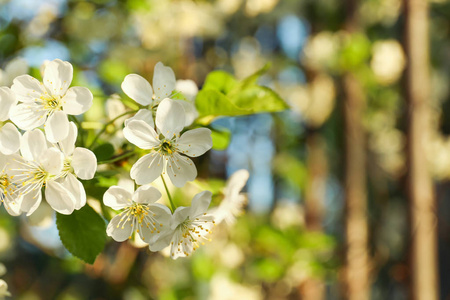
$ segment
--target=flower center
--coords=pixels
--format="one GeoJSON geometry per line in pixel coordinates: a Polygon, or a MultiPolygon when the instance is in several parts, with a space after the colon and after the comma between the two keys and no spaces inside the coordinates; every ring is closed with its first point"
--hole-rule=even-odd
{"type": "Polygon", "coordinates": [[[143,219],[148,215],[149,208],[147,205],[143,205],[138,203],[134,203],[133,205],[129,207],[130,211],[130,214],[135,217],[138,221],[140,223],[142,223],[143,219]]]}
{"type": "Polygon", "coordinates": [[[42,100],[44,107],[44,109],[51,111],[55,111],[62,110],[62,105],[60,97],[56,97],[48,95],[43,95],[39,98],[42,100]]]}
{"type": "Polygon", "coordinates": [[[176,149],[172,143],[172,142],[167,140],[163,140],[161,143],[160,147],[160,151],[164,154],[167,155],[171,155],[174,151],[175,153],[176,149]]]}
{"type": "Polygon", "coordinates": [[[1,176],[0,177],[0,188],[2,191],[2,195],[1,193],[2,199],[1,199],[2,201],[4,196],[5,197],[13,193],[13,190],[11,186],[12,185],[11,180],[11,179],[8,175],[4,174],[1,176]]]}

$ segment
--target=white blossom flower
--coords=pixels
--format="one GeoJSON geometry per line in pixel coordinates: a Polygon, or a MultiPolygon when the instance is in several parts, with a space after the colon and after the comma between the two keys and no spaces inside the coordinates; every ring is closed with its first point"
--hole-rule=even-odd
{"type": "Polygon", "coordinates": [[[161,193],[156,188],[147,185],[139,187],[133,194],[125,188],[118,186],[114,186],[109,188],[104,195],[103,200],[104,204],[116,210],[122,210],[122,212],[112,218],[107,228],[107,235],[112,237],[116,241],[121,242],[131,238],[133,232],[138,233],[141,239],[145,242],[151,242],[155,240],[160,232],[166,228],[170,228],[171,217],[171,213],[168,207],[155,202],[161,197],[161,193]]]}
{"type": "Polygon", "coordinates": [[[181,188],[187,181],[191,181],[195,179],[197,175],[197,170],[191,159],[180,154],[196,157],[202,155],[212,147],[211,131],[206,128],[199,128],[187,131],[180,136],[180,133],[184,127],[185,122],[184,109],[180,104],[173,100],[167,98],[160,103],[157,110],[156,119],[156,125],[160,134],[151,126],[147,123],[141,120],[134,120],[129,122],[124,129],[124,135],[127,140],[142,149],[148,149],[152,152],[140,158],[133,166],[131,170],[131,177],[140,185],[151,183],[158,177],[166,172],[174,185],[181,188]]]}
{"type": "Polygon", "coordinates": [[[176,81],[174,72],[170,67],[164,66],[160,61],[155,65],[153,77],[153,88],[147,80],[141,76],[136,74],[131,74],[127,75],[121,85],[122,89],[128,96],[139,104],[148,107],[148,109],[140,109],[136,115],[125,121],[125,126],[129,121],[136,120],[142,120],[153,126],[154,111],[162,100],[166,98],[171,98],[176,95],[176,90],[182,92],[187,97],[187,101],[181,100],[174,100],[182,105],[186,112],[185,122],[185,126],[189,126],[198,116],[198,114],[191,98],[196,96],[198,89],[196,85],[193,81],[187,80],[176,81]]]}
{"type": "Polygon", "coordinates": [[[72,122],[69,123],[69,133],[67,137],[61,141],[57,143],[56,147],[58,147],[64,155],[64,163],[62,171],[58,177],[57,182],[59,183],[71,193],[76,200],[75,206],[74,208],[78,210],[86,204],[86,193],[82,183],[77,178],[84,180],[88,180],[93,178],[97,169],[97,160],[95,154],[91,151],[85,148],[79,147],[75,147],[76,140],[78,131],[76,125],[72,122]]]}
{"type": "Polygon", "coordinates": [[[186,114],[185,117],[185,126],[191,125],[195,119],[199,116],[199,114],[195,106],[195,98],[198,93],[198,89],[197,85],[194,81],[190,80],[176,80],[176,90],[181,92],[185,97],[187,101],[179,101],[180,104],[182,104],[186,114]]]}
{"type": "Polygon", "coordinates": [[[15,216],[20,215],[20,200],[18,200],[18,185],[13,181],[14,176],[11,171],[14,167],[15,162],[18,158],[17,154],[8,156],[0,154],[0,200],[9,214],[15,216]]]}
{"type": "Polygon", "coordinates": [[[123,91],[132,99],[141,105],[153,107],[160,103],[164,99],[170,97],[175,89],[176,80],[173,70],[169,67],[164,66],[160,61],[154,66],[153,83],[153,89],[149,82],[141,76],[136,74],[131,74],[127,75],[121,85],[123,91]]]}
{"type": "Polygon", "coordinates": [[[65,188],[62,184],[56,181],[61,175],[64,165],[64,156],[62,152],[54,147],[49,147],[42,131],[38,129],[25,132],[21,140],[20,150],[22,158],[17,160],[19,166],[13,170],[15,174],[14,179],[15,184],[19,185],[19,194],[21,202],[20,207],[21,212],[27,212],[27,215],[31,215],[38,207],[42,200],[42,194],[41,190],[45,185],[45,198],[49,205],[56,211],[63,214],[69,214],[73,212],[77,201],[71,192],[65,188]]]}
{"type": "Polygon", "coordinates": [[[11,120],[20,128],[24,130],[30,130],[44,124],[46,135],[48,140],[53,143],[62,140],[68,135],[69,127],[69,123],[67,115],[78,115],[87,111],[92,104],[93,96],[89,89],[82,87],[69,87],[72,81],[73,73],[73,68],[70,63],[56,59],[47,64],[44,71],[43,83],[28,75],[24,75],[16,77],[11,88],[17,98],[21,103],[13,108],[11,114],[11,120]]]}
{"type": "Polygon", "coordinates": [[[247,199],[246,195],[242,194],[241,191],[246,184],[249,177],[249,173],[246,169],[242,169],[235,172],[228,180],[226,186],[224,190],[224,198],[218,207],[211,209],[209,213],[213,214],[217,223],[224,221],[229,225],[235,224],[236,217],[242,214],[245,204],[246,206],[247,199]]]}
{"type": "Polygon", "coordinates": [[[178,207],[174,212],[170,229],[163,232],[154,243],[150,243],[149,246],[151,251],[159,251],[170,245],[171,258],[175,259],[188,256],[195,250],[205,241],[210,241],[207,237],[211,232],[211,228],[215,223],[214,216],[206,212],[210,204],[212,193],[209,191],[204,191],[194,196],[190,207],[178,207]]]}
{"type": "Polygon", "coordinates": [[[2,279],[0,279],[0,299],[5,299],[6,296],[11,296],[10,292],[8,290],[8,286],[6,282],[2,279]]]}
{"type": "Polygon", "coordinates": [[[7,87],[0,87],[0,108],[1,106],[0,115],[0,152],[6,155],[13,154],[17,152],[20,146],[20,140],[21,134],[13,124],[5,121],[9,120],[10,114],[11,109],[17,104],[16,98],[13,92],[7,87]]]}
{"type": "Polygon", "coordinates": [[[141,76],[136,74],[131,74],[127,75],[121,85],[122,89],[128,96],[139,104],[144,106],[148,106],[149,109],[142,109],[133,117],[127,120],[125,124],[132,120],[143,120],[153,126],[153,112],[152,112],[163,99],[172,97],[176,82],[174,71],[170,67],[166,67],[163,63],[159,62],[154,66],[153,83],[153,88],[147,80],[141,76]]]}
{"type": "Polygon", "coordinates": [[[12,60],[5,66],[4,70],[0,70],[0,86],[5,86],[10,87],[13,82],[13,79],[20,75],[27,74],[28,72],[29,67],[27,61],[24,59],[19,57],[12,60]]]}

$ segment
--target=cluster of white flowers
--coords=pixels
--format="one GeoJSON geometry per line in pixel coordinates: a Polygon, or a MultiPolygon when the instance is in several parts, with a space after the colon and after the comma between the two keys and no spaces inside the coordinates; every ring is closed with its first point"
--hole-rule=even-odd
{"type": "Polygon", "coordinates": [[[86,204],[86,193],[82,184],[77,178],[86,180],[93,178],[97,168],[96,156],[88,149],[75,147],[77,135],[77,128],[73,122],[69,122],[68,115],[79,115],[87,111],[92,103],[93,95],[86,87],[70,87],[73,75],[73,69],[70,63],[57,59],[47,63],[43,69],[43,83],[25,73],[13,78],[11,87],[6,86],[0,87],[0,197],[7,211],[12,215],[19,215],[23,213],[30,215],[38,208],[42,200],[42,191],[44,187],[45,199],[54,210],[62,214],[71,214],[75,209],[79,209],[86,204]]]}
{"type": "MultiPolygon", "coordinates": [[[[214,224],[223,220],[231,222],[242,207],[245,198],[239,194],[249,175],[243,171],[233,178],[232,183],[225,191],[225,200],[219,208],[208,211],[212,196],[212,192],[204,191],[194,196],[190,207],[176,207],[172,200],[164,178],[168,179],[177,187],[182,187],[189,181],[196,180],[197,170],[191,158],[200,156],[212,148],[211,130],[207,128],[186,129],[198,116],[193,102],[198,89],[192,81],[177,81],[171,68],[157,62],[154,70],[153,87],[142,77],[136,74],[127,75],[122,84],[122,90],[142,108],[130,119],[122,119],[124,126],[123,137],[138,148],[149,151],[131,167],[130,176],[140,187],[133,191],[117,186],[111,186],[103,196],[104,204],[117,212],[107,227],[107,234],[120,243],[136,234],[148,245],[151,251],[159,251],[169,246],[172,259],[188,256],[207,239],[214,224]],[[171,207],[156,202],[162,197],[161,193],[150,184],[159,178],[163,180],[171,207]],[[183,92],[184,100],[176,100],[179,91],[183,92]]],[[[0,198],[10,215],[32,214],[39,206],[43,198],[57,213],[68,214],[83,207],[86,203],[86,192],[79,179],[88,180],[93,178],[97,170],[97,158],[91,150],[75,146],[79,129],[68,117],[82,115],[92,106],[93,94],[86,87],[70,87],[73,75],[73,69],[70,63],[58,59],[45,63],[41,69],[43,82],[25,74],[20,74],[13,79],[11,87],[6,86],[0,87],[0,198]]],[[[116,119],[115,126],[122,126],[116,119]]]]}
{"type": "Polygon", "coordinates": [[[134,193],[116,185],[108,189],[104,196],[104,204],[121,212],[112,219],[108,226],[107,234],[117,241],[123,241],[131,237],[136,232],[142,240],[149,244],[150,251],[159,251],[170,246],[171,258],[186,257],[205,240],[215,222],[213,215],[206,213],[213,195],[208,191],[203,191],[194,197],[190,207],[177,207],[171,202],[171,208],[155,202],[161,197],[161,193],[154,187],[149,185],[159,177],[167,176],[176,187],[182,187],[197,177],[197,170],[193,162],[189,157],[199,157],[212,147],[211,131],[205,127],[188,130],[181,134],[185,127],[190,125],[197,116],[191,95],[197,92],[196,86],[188,81],[176,81],[174,73],[170,67],[157,63],[154,70],[153,87],[142,77],[136,74],[127,75],[122,84],[122,89],[127,95],[145,108],[140,109],[136,115],[124,121],[125,127],[123,131],[124,137],[131,143],[142,149],[150,151],[133,164],[130,175],[140,187],[134,193]],[[186,100],[171,99],[177,95],[176,86],[180,90],[186,90],[186,100]]]}

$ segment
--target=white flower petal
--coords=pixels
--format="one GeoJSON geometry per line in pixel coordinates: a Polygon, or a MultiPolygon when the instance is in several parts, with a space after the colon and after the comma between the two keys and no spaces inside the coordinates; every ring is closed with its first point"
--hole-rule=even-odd
{"type": "Polygon", "coordinates": [[[59,150],[53,147],[46,149],[44,152],[37,161],[39,162],[45,171],[53,175],[59,175],[62,171],[64,163],[64,157],[63,153],[59,150]]]}
{"type": "Polygon", "coordinates": [[[20,57],[17,57],[9,62],[5,67],[5,73],[6,73],[9,80],[7,81],[10,81],[6,84],[9,86],[12,84],[13,79],[21,75],[27,74],[29,68],[28,64],[26,60],[20,57]]]}
{"type": "Polygon", "coordinates": [[[15,153],[19,150],[20,144],[21,135],[17,128],[11,123],[7,123],[2,127],[0,129],[0,152],[1,152],[6,155],[10,155],[15,153]]]}
{"type": "Polygon", "coordinates": [[[84,87],[70,87],[65,95],[61,100],[63,104],[63,110],[66,114],[75,115],[79,115],[86,112],[92,105],[93,101],[93,96],[90,90],[84,87]]]}
{"type": "Polygon", "coordinates": [[[11,87],[12,90],[15,94],[17,99],[22,102],[33,102],[40,97],[46,93],[45,87],[36,79],[29,75],[22,75],[15,78],[11,87]]]}
{"type": "Polygon", "coordinates": [[[55,143],[67,138],[69,131],[69,121],[67,115],[62,111],[56,111],[48,117],[46,122],[44,126],[47,139],[50,143],[55,143]]]}
{"type": "Polygon", "coordinates": [[[164,164],[164,160],[163,156],[158,153],[154,152],[146,155],[140,158],[133,166],[130,173],[131,177],[135,180],[138,185],[143,185],[148,184],[152,182],[162,174],[164,164]]]}
{"type": "Polygon", "coordinates": [[[169,67],[164,66],[160,61],[155,66],[154,70],[153,79],[153,83],[154,93],[156,97],[156,101],[158,102],[165,98],[170,97],[172,93],[175,89],[176,82],[175,75],[172,69],[169,67]]]}
{"type": "Polygon", "coordinates": [[[194,102],[195,98],[198,93],[198,87],[196,83],[192,80],[177,80],[176,83],[176,90],[181,92],[186,98],[186,99],[192,103],[194,102]]]}
{"type": "Polygon", "coordinates": [[[71,165],[73,168],[75,173],[79,178],[84,180],[88,180],[93,178],[97,169],[97,158],[93,152],[85,148],[78,147],[74,149],[71,165]]]}
{"type": "Polygon", "coordinates": [[[175,152],[169,159],[166,170],[173,184],[178,187],[183,187],[187,181],[193,181],[197,176],[197,170],[193,162],[189,158],[182,156],[175,152]]]}
{"type": "Polygon", "coordinates": [[[47,148],[47,143],[44,135],[42,131],[36,129],[34,130],[25,132],[21,139],[20,146],[20,151],[22,156],[26,159],[31,161],[35,161],[39,160],[44,153],[47,148]]]}
{"type": "Polygon", "coordinates": [[[129,122],[133,121],[134,120],[141,120],[145,122],[151,126],[153,128],[154,128],[154,124],[152,111],[147,109],[140,109],[134,116],[124,121],[125,126],[127,126],[129,122]]]}
{"type": "Polygon", "coordinates": [[[66,92],[72,81],[73,75],[73,67],[69,62],[63,61],[59,59],[55,59],[47,64],[45,67],[43,81],[44,84],[50,93],[54,96],[63,96],[66,92]]]}
{"type": "Polygon", "coordinates": [[[73,152],[75,147],[75,143],[77,138],[78,130],[74,122],[70,122],[69,124],[69,128],[67,137],[58,143],[62,152],[67,156],[71,156],[73,152]]]}
{"type": "Polygon", "coordinates": [[[192,157],[196,157],[201,155],[212,148],[212,143],[211,130],[207,128],[198,128],[191,130],[187,131],[181,135],[181,136],[177,141],[178,145],[177,148],[184,154],[192,157]]]}
{"type": "Polygon", "coordinates": [[[225,196],[228,197],[235,195],[238,195],[246,184],[248,180],[249,176],[249,172],[245,169],[242,169],[237,171],[228,179],[225,191],[225,196]]]}
{"type": "Polygon", "coordinates": [[[190,216],[193,218],[198,217],[196,216],[202,215],[206,212],[209,206],[211,201],[212,193],[209,191],[204,191],[200,193],[199,193],[194,196],[192,201],[191,206],[190,216]]]}
{"type": "Polygon", "coordinates": [[[22,200],[20,206],[20,210],[27,213],[26,215],[28,216],[32,214],[39,206],[42,200],[42,194],[40,189],[36,189],[38,190],[33,190],[26,194],[22,196],[22,200]]]}
{"type": "Polygon", "coordinates": [[[150,105],[152,102],[153,91],[151,86],[148,81],[141,76],[136,74],[128,74],[125,78],[121,85],[122,90],[132,99],[138,103],[142,105],[150,105]]]}
{"type": "Polygon", "coordinates": [[[160,143],[158,135],[155,131],[150,125],[145,122],[141,120],[134,120],[129,122],[128,122],[126,126],[123,131],[124,136],[128,141],[142,149],[151,149],[159,145],[160,143]]]}
{"type": "Polygon", "coordinates": [[[178,207],[175,211],[173,215],[171,227],[172,229],[176,229],[178,226],[179,225],[185,221],[190,215],[191,208],[189,207],[178,207]]]}
{"type": "Polygon", "coordinates": [[[187,101],[181,100],[176,100],[178,103],[182,105],[185,111],[185,127],[189,126],[198,118],[199,114],[197,110],[196,109],[195,105],[187,101]]]}
{"type": "Polygon", "coordinates": [[[107,235],[112,237],[115,241],[120,242],[122,242],[128,239],[132,235],[133,229],[134,229],[132,225],[133,223],[133,219],[128,217],[124,214],[123,216],[124,220],[122,220],[122,215],[118,215],[113,218],[108,225],[107,230],[107,235]],[[124,219],[127,218],[129,219],[124,219]]]}
{"type": "Polygon", "coordinates": [[[116,210],[119,210],[124,208],[132,204],[132,195],[129,191],[122,187],[118,186],[112,186],[107,190],[103,196],[103,201],[105,205],[112,208],[116,210]]]}
{"type": "Polygon", "coordinates": [[[74,175],[69,173],[67,176],[61,183],[73,196],[76,200],[74,209],[78,210],[86,204],[86,193],[83,185],[74,175]]]}
{"type": "Polygon", "coordinates": [[[20,129],[25,130],[30,130],[38,127],[45,123],[46,119],[47,111],[42,109],[43,107],[40,105],[32,103],[23,103],[25,104],[20,104],[12,108],[10,114],[11,119],[20,129]]]}
{"type": "Polygon", "coordinates": [[[155,187],[147,185],[146,185],[139,187],[135,192],[133,196],[133,201],[138,202],[136,203],[148,204],[156,202],[156,201],[162,197],[161,193],[155,187]]]}
{"type": "Polygon", "coordinates": [[[166,98],[159,105],[157,109],[156,118],[155,122],[157,127],[166,138],[171,139],[177,134],[183,130],[185,123],[185,112],[183,106],[176,101],[166,98]]]}
{"type": "Polygon", "coordinates": [[[4,200],[3,202],[6,210],[10,216],[18,216],[22,213],[21,206],[21,199],[20,201],[16,200],[12,202],[4,200]]]}
{"type": "Polygon", "coordinates": [[[17,100],[15,95],[11,89],[7,87],[0,87],[0,108],[1,106],[0,113],[0,121],[5,121],[9,119],[10,112],[13,106],[17,105],[17,100]]]}
{"type": "Polygon", "coordinates": [[[68,215],[72,213],[75,208],[76,200],[73,194],[62,185],[55,181],[48,181],[45,190],[45,197],[48,204],[56,211],[62,214],[68,215]]]}

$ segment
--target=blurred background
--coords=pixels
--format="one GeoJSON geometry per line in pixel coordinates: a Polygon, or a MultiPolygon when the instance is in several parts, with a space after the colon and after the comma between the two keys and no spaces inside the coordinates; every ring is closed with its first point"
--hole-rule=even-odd
{"type": "MultiPolygon", "coordinates": [[[[218,227],[210,242],[188,259],[171,259],[135,244],[110,241],[94,265],[87,265],[70,255],[61,244],[53,218],[12,218],[2,209],[0,221],[0,260],[6,268],[2,277],[8,284],[13,299],[219,299],[450,299],[450,107],[450,2],[445,0],[415,1],[387,0],[342,1],[336,0],[148,0],[84,1],[61,0],[0,0],[0,83],[10,86],[13,75],[7,64],[16,59],[37,78],[43,61],[58,58],[70,61],[75,67],[74,85],[88,86],[95,96],[93,108],[86,114],[83,124],[88,129],[100,129],[98,121],[108,120],[105,102],[114,93],[126,98],[119,86],[128,73],[138,73],[151,81],[154,66],[159,60],[174,69],[177,79],[192,79],[201,87],[208,73],[218,69],[228,71],[241,80],[271,62],[270,70],[260,78],[260,84],[273,88],[292,108],[280,113],[218,119],[211,126],[230,133],[223,137],[223,147],[213,150],[197,163],[201,183],[210,189],[220,189],[231,174],[240,169],[249,169],[250,177],[245,190],[248,196],[247,210],[232,227],[218,227]]],[[[99,195],[110,185],[117,183],[117,176],[98,181],[99,195]]],[[[181,203],[192,187],[188,185],[176,195],[181,203]]],[[[131,163],[123,160],[119,166],[129,170],[131,163]]]]}

